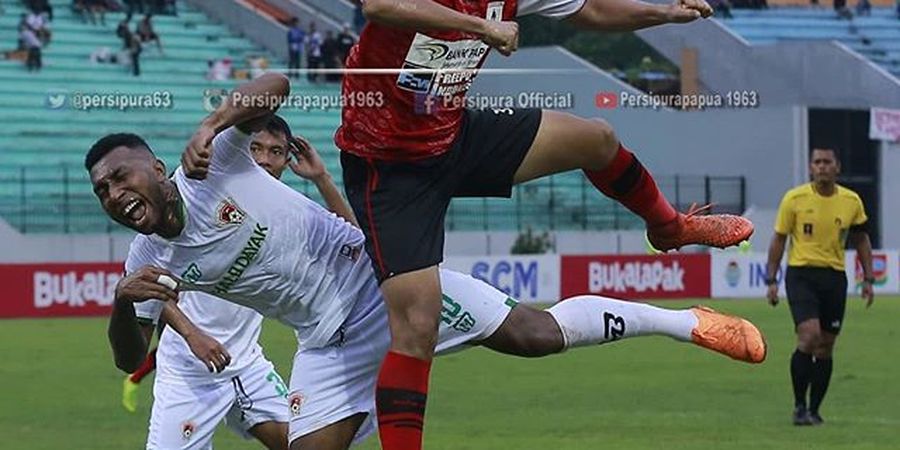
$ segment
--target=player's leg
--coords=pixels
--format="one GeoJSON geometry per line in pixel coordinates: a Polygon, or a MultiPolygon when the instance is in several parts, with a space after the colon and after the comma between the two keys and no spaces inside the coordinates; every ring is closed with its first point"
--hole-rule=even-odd
{"type": "Polygon", "coordinates": [[[231,379],[231,384],[235,401],[225,418],[227,425],[244,438],[255,438],[271,450],[288,450],[288,440],[289,405],[287,399],[288,389],[270,361],[261,356],[249,366],[231,379]]]}
{"type": "Polygon", "coordinates": [[[390,344],[390,337],[386,307],[373,282],[370,295],[362,295],[345,322],[326,347],[310,349],[300,348],[294,358],[288,400],[290,413],[289,440],[291,449],[343,450],[367,437],[375,432],[376,386],[380,367],[390,344]]]}
{"type": "Polygon", "coordinates": [[[699,308],[672,310],[645,304],[589,295],[568,298],[545,311],[521,305],[515,308],[500,328],[483,343],[486,347],[505,353],[528,357],[542,356],[572,348],[602,344],[632,337],[656,335],[666,336],[682,342],[690,342],[741,361],[759,363],[765,358],[766,348],[757,346],[762,340],[760,331],[746,320],[699,308]]]}
{"type": "Polygon", "coordinates": [[[833,369],[833,353],[834,345],[843,323],[846,303],[847,283],[846,274],[842,271],[835,271],[823,269],[821,278],[818,284],[819,293],[822,300],[820,312],[820,331],[818,343],[812,351],[814,357],[811,370],[810,399],[809,411],[811,424],[820,426],[824,421],[819,412],[820,408],[828,389],[833,369]]]}
{"type": "Polygon", "coordinates": [[[760,331],[748,321],[703,309],[671,310],[644,304],[588,295],[573,297],[560,302],[545,311],[518,304],[505,294],[481,281],[460,273],[444,270],[441,274],[444,297],[438,350],[443,351],[461,344],[478,343],[499,352],[527,357],[537,357],[560,352],[570,348],[601,344],[631,337],[654,335],[668,336],[680,341],[693,343],[746,362],[761,362],[765,356],[765,348],[755,347],[756,343],[762,341],[760,331]]]}
{"type": "Polygon", "coordinates": [[[234,399],[230,384],[218,382],[201,385],[188,385],[181,382],[169,382],[158,377],[154,384],[154,398],[147,441],[147,449],[212,450],[212,439],[216,428],[226,414],[234,399]]]}
{"type": "Polygon", "coordinates": [[[790,364],[790,371],[794,397],[794,406],[793,421],[795,425],[810,425],[807,397],[811,382],[813,369],[813,353],[818,346],[821,338],[821,328],[819,320],[819,302],[813,282],[808,276],[809,268],[788,267],[785,277],[786,290],[788,302],[795,325],[796,341],[796,347],[791,357],[790,364]]]}
{"type": "Polygon", "coordinates": [[[379,430],[382,446],[387,450],[420,448],[430,369],[438,330],[437,320],[441,307],[441,291],[437,268],[443,257],[444,219],[458,176],[449,165],[452,159],[449,155],[411,163],[394,163],[366,160],[344,153],[342,163],[347,196],[366,236],[366,250],[372,261],[387,306],[391,339],[390,348],[383,361],[377,382],[376,399],[379,430]]]}
{"type": "Polygon", "coordinates": [[[140,383],[144,378],[155,370],[156,366],[156,354],[157,348],[153,348],[147,355],[144,361],[136,371],[126,377],[123,383],[123,392],[122,403],[124,408],[131,413],[135,413],[138,405],[138,388],[140,383]]]}
{"type": "Polygon", "coordinates": [[[585,119],[566,113],[554,111],[543,111],[540,126],[529,150],[515,173],[514,182],[519,183],[552,174],[581,168],[594,186],[605,195],[616,200],[646,221],[650,242],[659,250],[668,250],[691,244],[699,244],[721,247],[735,245],[748,238],[753,232],[752,223],[743,217],[727,215],[697,216],[690,211],[687,216],[678,214],[659,190],[652,176],[631,152],[621,144],[612,127],[605,121],[598,119],[585,119]]]}

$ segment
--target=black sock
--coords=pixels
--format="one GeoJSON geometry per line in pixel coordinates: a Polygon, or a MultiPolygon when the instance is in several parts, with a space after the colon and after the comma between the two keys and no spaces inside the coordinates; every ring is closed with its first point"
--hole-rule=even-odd
{"type": "Polygon", "coordinates": [[[791,360],[791,375],[796,407],[806,407],[806,403],[807,389],[809,388],[813,370],[812,354],[803,353],[798,348],[793,354],[791,360]]]}
{"type": "Polygon", "coordinates": [[[828,388],[833,368],[833,361],[831,358],[825,359],[816,358],[812,366],[813,367],[811,380],[810,399],[810,412],[817,414],[828,388]]]}

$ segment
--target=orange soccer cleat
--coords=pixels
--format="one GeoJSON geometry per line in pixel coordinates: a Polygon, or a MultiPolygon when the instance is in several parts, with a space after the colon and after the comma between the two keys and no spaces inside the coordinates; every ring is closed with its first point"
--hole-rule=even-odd
{"type": "Polygon", "coordinates": [[[764,337],[757,327],[745,319],[720,313],[706,307],[698,306],[690,309],[698,317],[698,324],[692,332],[692,341],[700,346],[728,356],[734,359],[751,363],[762,363],[766,356],[767,347],[764,337]]]}
{"type": "Polygon", "coordinates": [[[708,205],[699,208],[694,203],[686,214],[679,214],[678,221],[648,230],[647,237],[653,248],[662,252],[680,248],[686,245],[704,245],[720,248],[724,248],[737,245],[746,240],[753,234],[754,227],[751,221],[745,217],[726,214],[720,214],[700,215],[713,205],[708,205]]]}

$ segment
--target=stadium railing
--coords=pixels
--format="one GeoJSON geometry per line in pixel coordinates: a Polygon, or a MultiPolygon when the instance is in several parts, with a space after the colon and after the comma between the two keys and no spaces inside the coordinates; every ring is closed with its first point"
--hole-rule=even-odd
{"type": "MultiPolygon", "coordinates": [[[[615,202],[602,196],[578,172],[544,178],[516,186],[511,199],[465,198],[456,199],[450,206],[445,222],[447,231],[504,231],[532,229],[537,230],[601,230],[642,228],[640,219],[615,202]]],[[[128,231],[106,217],[93,194],[88,176],[83,167],[69,164],[53,165],[0,165],[0,218],[22,233],[115,233],[128,231]]],[[[746,208],[746,179],[741,176],[725,177],[672,175],[656,177],[662,191],[681,210],[686,210],[692,202],[714,204],[716,212],[742,213],[746,208]]],[[[322,201],[312,184],[292,179],[291,186],[317,201],[322,201]]],[[[342,184],[339,176],[336,181],[342,190],[342,184]]]]}

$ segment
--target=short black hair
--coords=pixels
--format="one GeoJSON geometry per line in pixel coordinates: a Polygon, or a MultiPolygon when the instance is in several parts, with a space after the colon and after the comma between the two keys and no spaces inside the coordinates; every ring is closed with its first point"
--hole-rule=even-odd
{"type": "Polygon", "coordinates": [[[154,154],[147,143],[138,135],[131,133],[115,133],[106,135],[94,143],[87,153],[85,159],[85,170],[90,171],[96,163],[114,149],[123,146],[134,149],[143,149],[147,151],[152,155],[154,154]]]}
{"type": "Polygon", "coordinates": [[[810,149],[809,156],[811,160],[812,155],[815,150],[828,151],[832,152],[836,161],[840,162],[840,153],[839,149],[833,146],[814,146],[810,149]]]}
{"type": "Polygon", "coordinates": [[[283,134],[290,144],[293,139],[292,132],[289,125],[287,123],[283,118],[277,115],[273,114],[265,125],[264,130],[270,133],[278,133],[283,134]]]}

